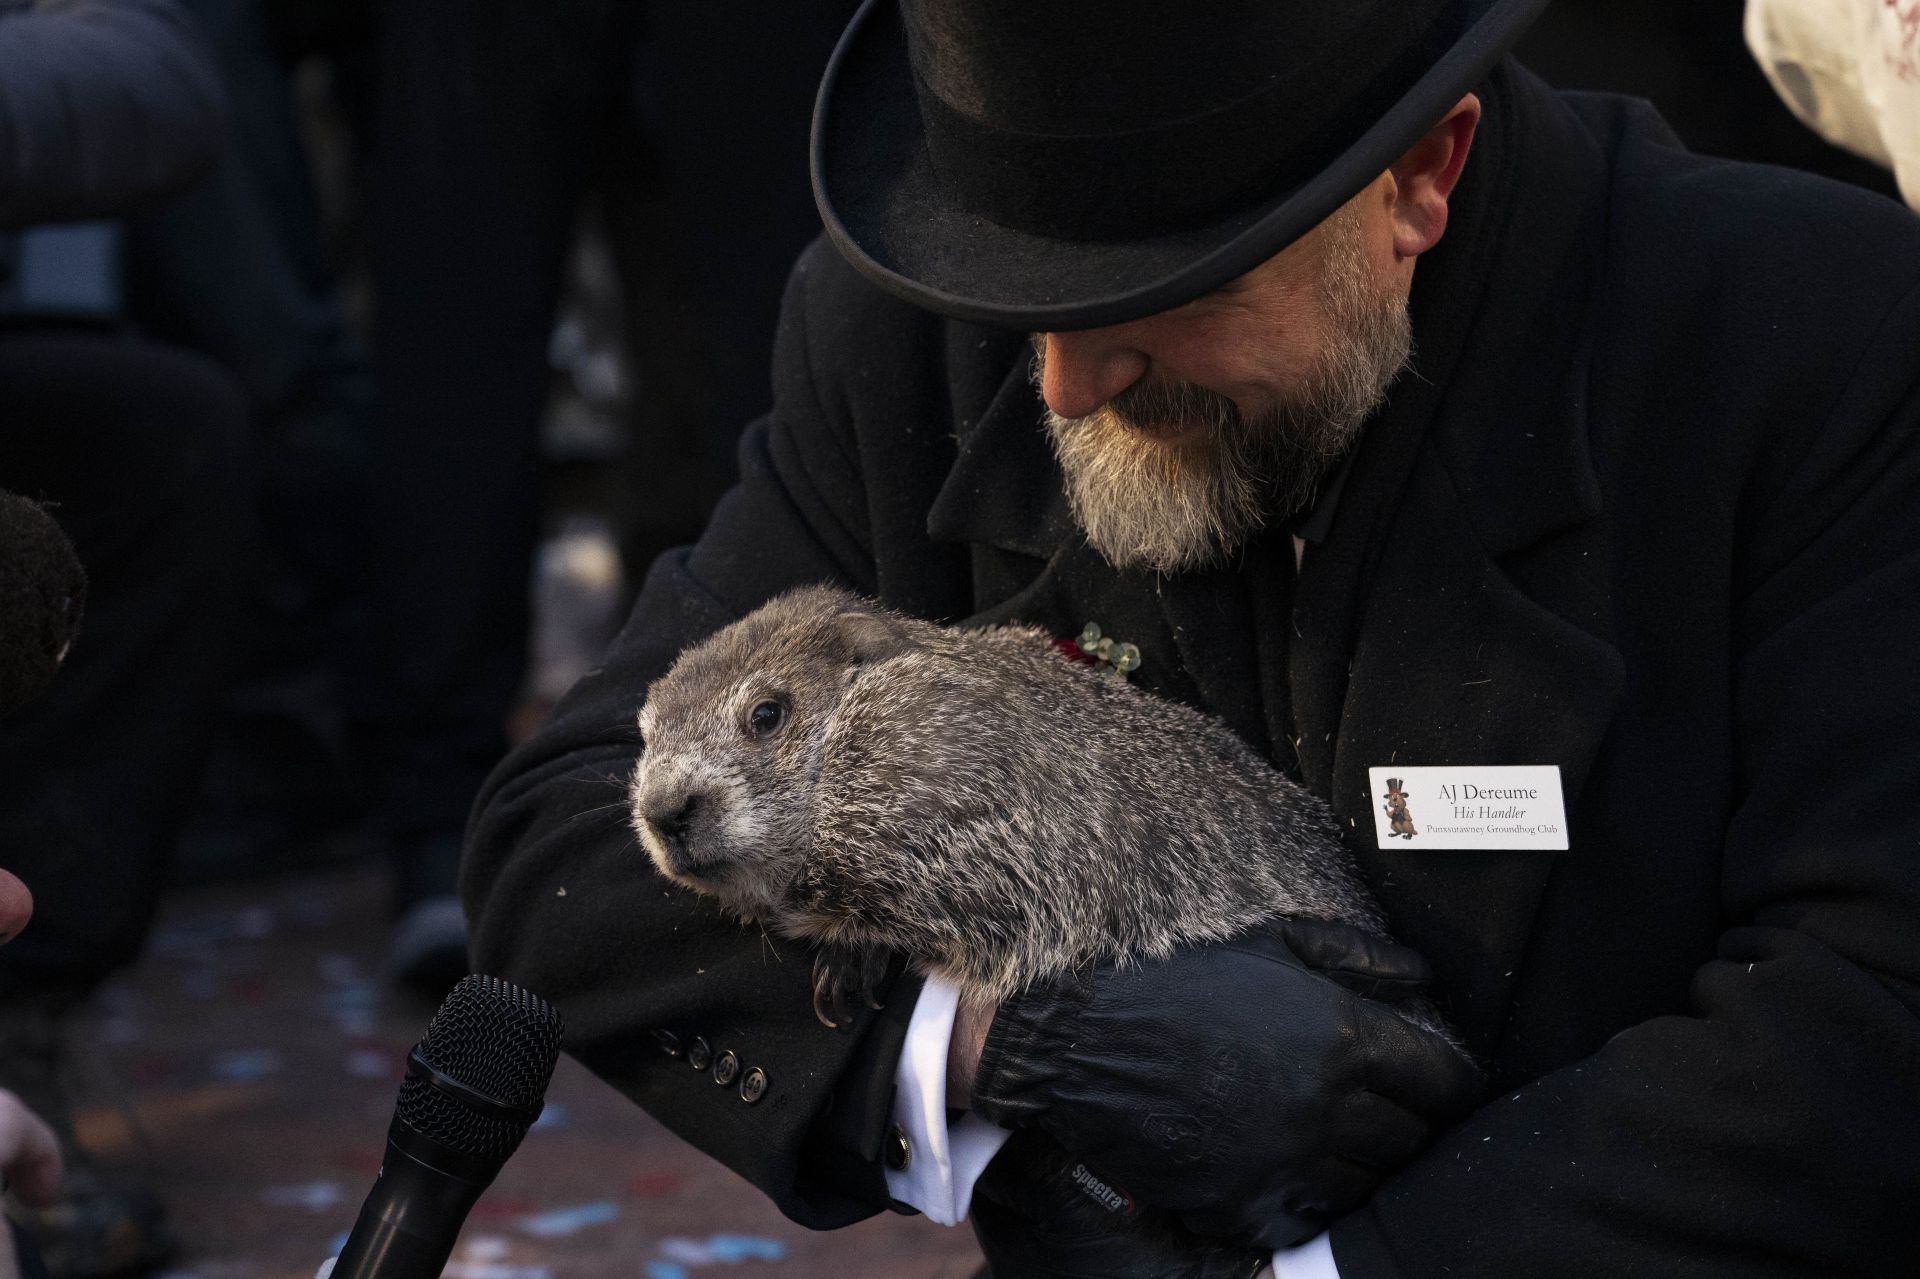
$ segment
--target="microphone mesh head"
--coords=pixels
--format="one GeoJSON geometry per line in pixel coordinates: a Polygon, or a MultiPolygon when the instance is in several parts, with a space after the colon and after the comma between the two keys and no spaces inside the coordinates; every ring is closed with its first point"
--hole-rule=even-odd
{"type": "MultiPolygon", "coordinates": [[[[542,1099],[558,1059],[563,1029],[559,1014],[543,999],[498,978],[475,974],[462,979],[439,1008],[418,1047],[421,1058],[443,1074],[506,1106],[530,1109],[542,1099]]],[[[506,1160],[524,1136],[530,1121],[486,1114],[411,1074],[402,1082],[396,1116],[420,1133],[476,1158],[506,1160]]]]}

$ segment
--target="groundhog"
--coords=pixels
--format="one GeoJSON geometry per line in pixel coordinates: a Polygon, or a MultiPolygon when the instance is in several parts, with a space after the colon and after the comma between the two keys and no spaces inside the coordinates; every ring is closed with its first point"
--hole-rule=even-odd
{"type": "MultiPolygon", "coordinates": [[[[873,957],[896,951],[985,1005],[1084,963],[1166,957],[1177,944],[1225,939],[1282,916],[1338,921],[1384,935],[1386,922],[1363,886],[1326,804],[1277,772],[1217,719],[1135,688],[1065,656],[1043,630],[1015,625],[963,631],[901,616],[843,590],[815,586],[789,592],[688,650],[649,690],[639,720],[644,746],[630,789],[632,824],[660,873],[779,933],[822,945],[815,1004],[829,1025],[842,988],[870,981],[873,957]]],[[[1423,1026],[1441,1029],[1430,1008],[1401,1010],[1423,1026]]]]}

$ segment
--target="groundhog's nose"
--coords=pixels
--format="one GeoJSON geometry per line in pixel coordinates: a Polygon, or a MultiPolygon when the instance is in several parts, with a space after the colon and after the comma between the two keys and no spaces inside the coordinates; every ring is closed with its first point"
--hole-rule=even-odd
{"type": "Polygon", "coordinates": [[[654,807],[654,811],[648,813],[647,818],[664,840],[674,844],[683,843],[700,804],[700,796],[694,792],[667,797],[654,807]]]}

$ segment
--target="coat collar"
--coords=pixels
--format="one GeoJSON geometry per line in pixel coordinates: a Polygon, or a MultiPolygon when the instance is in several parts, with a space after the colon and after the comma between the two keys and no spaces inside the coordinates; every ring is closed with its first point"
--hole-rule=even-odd
{"type": "MultiPolygon", "coordinates": [[[[1450,615],[1505,562],[1593,520],[1602,512],[1584,397],[1589,355],[1585,318],[1602,236],[1604,161],[1592,139],[1544,85],[1511,63],[1485,89],[1481,138],[1452,203],[1452,232],[1419,266],[1411,305],[1416,339],[1415,365],[1360,440],[1329,535],[1306,556],[1296,592],[1294,641],[1289,648],[1304,769],[1310,781],[1326,786],[1348,690],[1350,662],[1363,656],[1356,644],[1377,593],[1432,597],[1435,619],[1450,615]],[[1442,577],[1419,556],[1388,554],[1388,544],[1422,546],[1461,535],[1469,538],[1442,577]],[[1417,507],[1407,501],[1413,489],[1436,491],[1417,507]]],[[[1429,651],[1441,637],[1424,629],[1417,638],[1429,651]]]]}
{"type": "Polygon", "coordinates": [[[937,541],[990,546],[1045,560],[1064,543],[1077,538],[1061,476],[1042,423],[1042,405],[1030,376],[1031,348],[1015,335],[995,334],[982,340],[1003,342],[1011,348],[1007,374],[972,424],[959,430],[955,462],[929,513],[928,532],[937,541]]]}

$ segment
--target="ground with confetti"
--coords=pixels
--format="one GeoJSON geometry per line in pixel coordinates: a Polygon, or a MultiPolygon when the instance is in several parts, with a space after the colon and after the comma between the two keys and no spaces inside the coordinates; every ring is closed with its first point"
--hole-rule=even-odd
{"type": "MultiPolygon", "coordinates": [[[[433,1009],[391,992],[378,979],[385,939],[382,879],[374,872],[354,869],[177,893],[169,900],[145,961],[107,989],[79,1030],[80,1139],[115,1169],[145,1180],[165,1196],[186,1249],[168,1279],[308,1279],[349,1228],[378,1166],[407,1048],[421,1036],[433,1009]]],[[[446,1279],[804,1279],[965,1279],[981,1264],[969,1233],[887,1213],[839,1233],[815,1233],[791,1224],[748,1184],[673,1136],[568,1059],[561,1060],[542,1118],[470,1218],[446,1279]]]]}

